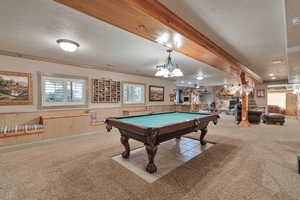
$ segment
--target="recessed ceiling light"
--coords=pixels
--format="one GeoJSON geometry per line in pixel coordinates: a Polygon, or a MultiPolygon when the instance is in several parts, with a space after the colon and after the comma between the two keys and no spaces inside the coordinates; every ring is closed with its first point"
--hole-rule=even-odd
{"type": "Polygon", "coordinates": [[[275,64],[280,64],[284,62],[281,60],[272,60],[272,63],[275,64]]]}
{"type": "Polygon", "coordinates": [[[270,73],[269,76],[271,76],[271,77],[275,75],[272,73],[270,73]]]}
{"type": "Polygon", "coordinates": [[[80,45],[76,42],[71,40],[63,39],[59,39],[56,41],[58,45],[59,45],[62,50],[69,52],[74,52],[78,49],[80,45]]]}
{"type": "Polygon", "coordinates": [[[176,48],[180,48],[182,45],[182,38],[180,34],[176,33],[173,38],[176,48]]]}
{"type": "Polygon", "coordinates": [[[293,24],[296,25],[300,25],[300,17],[294,17],[292,21],[293,24]]]}
{"type": "Polygon", "coordinates": [[[192,82],[188,82],[188,84],[192,84],[192,82]]]}
{"type": "Polygon", "coordinates": [[[273,80],[275,80],[277,78],[273,76],[272,79],[273,80]]]}
{"type": "Polygon", "coordinates": [[[159,36],[156,40],[158,43],[163,44],[167,43],[169,40],[170,36],[168,32],[165,32],[159,36]]]}
{"type": "Polygon", "coordinates": [[[173,47],[171,43],[167,43],[166,46],[170,49],[174,48],[173,47]]]}

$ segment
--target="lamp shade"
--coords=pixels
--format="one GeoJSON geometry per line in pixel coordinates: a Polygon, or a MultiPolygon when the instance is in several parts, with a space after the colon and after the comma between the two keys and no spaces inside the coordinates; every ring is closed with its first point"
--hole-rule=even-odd
{"type": "Polygon", "coordinates": [[[160,77],[164,75],[164,72],[160,69],[159,68],[155,74],[155,76],[160,77]]]}
{"type": "Polygon", "coordinates": [[[169,77],[169,73],[170,73],[168,69],[166,68],[162,68],[161,70],[164,78],[165,76],[166,78],[169,77]]]}
{"type": "Polygon", "coordinates": [[[183,72],[178,68],[176,68],[172,71],[172,75],[176,77],[182,77],[183,76],[183,72]]]}

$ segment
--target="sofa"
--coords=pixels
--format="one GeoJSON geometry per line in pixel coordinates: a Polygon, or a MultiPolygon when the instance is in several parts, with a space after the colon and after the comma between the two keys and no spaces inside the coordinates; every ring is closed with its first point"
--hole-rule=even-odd
{"type": "Polygon", "coordinates": [[[269,111],[262,116],[263,123],[268,124],[277,124],[284,125],[285,121],[285,117],[284,113],[285,111],[278,106],[272,105],[268,105],[267,111],[269,111]]]}
{"type": "Polygon", "coordinates": [[[284,114],[285,112],[285,110],[276,105],[268,105],[267,108],[267,113],[273,113],[284,114]]]}

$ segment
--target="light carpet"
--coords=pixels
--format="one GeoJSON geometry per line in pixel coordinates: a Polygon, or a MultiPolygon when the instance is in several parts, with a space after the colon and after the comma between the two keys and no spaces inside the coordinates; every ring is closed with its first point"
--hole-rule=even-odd
{"type": "MultiPolygon", "coordinates": [[[[245,199],[266,200],[272,199],[293,200],[300,199],[300,177],[297,173],[296,156],[300,151],[300,122],[295,120],[288,120],[285,126],[271,125],[255,125],[250,128],[239,128],[231,118],[223,118],[217,126],[210,125],[208,130],[207,139],[217,144],[199,156],[180,166],[151,184],[147,182],[129,170],[112,160],[112,156],[120,154],[123,150],[119,140],[119,134],[116,129],[111,133],[101,133],[59,142],[46,143],[42,145],[35,145],[9,151],[7,149],[0,152],[0,200],[29,200],[42,199],[60,200],[64,199],[81,200],[89,199],[114,200],[142,200],[194,200],[198,199],[209,200],[241,200],[245,199]]],[[[143,145],[134,141],[130,141],[132,150],[143,145]]],[[[199,139],[199,134],[193,133],[189,136],[199,139]]]]}

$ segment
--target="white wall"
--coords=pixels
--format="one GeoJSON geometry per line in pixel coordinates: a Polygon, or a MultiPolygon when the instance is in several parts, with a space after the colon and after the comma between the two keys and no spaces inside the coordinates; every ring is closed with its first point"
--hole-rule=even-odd
{"type": "MultiPolygon", "coordinates": [[[[28,72],[32,73],[33,85],[33,98],[34,102],[33,105],[23,106],[0,106],[0,113],[9,112],[33,112],[38,110],[38,85],[37,72],[41,72],[50,73],[88,77],[89,79],[96,78],[105,78],[120,81],[128,81],[133,82],[142,83],[146,84],[146,105],[167,105],[171,104],[169,100],[169,94],[173,93],[173,91],[176,87],[175,82],[170,80],[154,78],[132,75],[122,73],[112,72],[100,70],[88,69],[67,65],[45,62],[26,59],[0,55],[0,71],[28,72]],[[148,102],[148,85],[157,85],[165,87],[165,102],[148,102]]],[[[103,104],[93,104],[89,103],[87,107],[91,108],[114,107],[122,107],[121,103],[113,104],[101,103],[103,104]]],[[[91,88],[91,80],[89,80],[89,85],[91,88]]],[[[90,97],[89,100],[90,103],[90,97]]]]}

